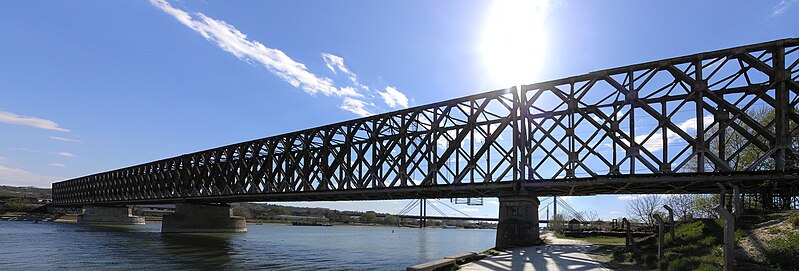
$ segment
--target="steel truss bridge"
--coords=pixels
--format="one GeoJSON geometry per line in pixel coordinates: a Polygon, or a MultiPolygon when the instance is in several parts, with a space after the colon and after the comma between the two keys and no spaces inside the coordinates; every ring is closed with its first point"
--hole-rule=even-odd
{"type": "Polygon", "coordinates": [[[169,203],[183,201],[214,202],[259,201],[308,201],[488,197],[523,189],[539,195],[584,195],[630,193],[718,193],[717,182],[737,184],[743,192],[758,191],[767,180],[776,190],[791,191],[798,185],[797,158],[799,131],[799,39],[785,39],[598,71],[561,79],[499,90],[192,153],[60,182],[53,184],[53,203],[65,205],[169,203]]]}

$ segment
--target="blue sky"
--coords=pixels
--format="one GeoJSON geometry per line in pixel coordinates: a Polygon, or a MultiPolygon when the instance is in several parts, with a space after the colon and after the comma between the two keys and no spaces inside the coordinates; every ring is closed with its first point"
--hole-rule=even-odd
{"type": "MultiPolygon", "coordinates": [[[[48,187],[51,182],[233,143],[326,124],[515,85],[565,77],[623,65],[789,37],[799,34],[798,1],[538,1],[233,1],[157,1],[5,2],[0,16],[0,184],[48,187]]],[[[575,209],[595,209],[601,217],[610,218],[624,215],[627,196],[568,197],[575,209]]],[[[396,212],[408,201],[387,202],[300,203],[296,205],[396,212]]],[[[493,198],[483,207],[456,207],[476,216],[497,216],[493,198]]]]}

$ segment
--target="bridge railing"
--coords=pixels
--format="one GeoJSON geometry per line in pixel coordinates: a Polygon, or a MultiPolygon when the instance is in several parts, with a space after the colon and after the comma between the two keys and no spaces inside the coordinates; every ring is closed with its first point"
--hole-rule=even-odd
{"type": "Polygon", "coordinates": [[[349,191],[387,191],[391,189],[455,186],[488,187],[494,184],[528,181],[556,181],[612,175],[721,172],[782,170],[796,165],[799,133],[799,83],[799,39],[787,39],[605,70],[567,78],[495,91],[231,145],[82,177],[53,184],[54,202],[63,204],[239,195],[349,191]]]}

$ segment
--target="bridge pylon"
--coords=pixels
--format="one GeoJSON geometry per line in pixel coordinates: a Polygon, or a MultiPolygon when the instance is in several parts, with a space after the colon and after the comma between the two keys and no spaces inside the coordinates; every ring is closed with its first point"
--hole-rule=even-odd
{"type": "Polygon", "coordinates": [[[224,233],[247,232],[246,221],[244,217],[234,216],[230,205],[226,204],[201,204],[177,203],[174,214],[164,216],[163,219],[161,233],[224,233]]]}
{"type": "Polygon", "coordinates": [[[78,218],[77,222],[83,224],[96,224],[119,225],[138,225],[145,224],[144,217],[134,216],[130,207],[126,206],[95,206],[89,205],[83,207],[82,213],[78,218]]]}
{"type": "Polygon", "coordinates": [[[524,191],[516,191],[516,192],[505,194],[499,196],[499,221],[496,236],[496,247],[501,248],[520,247],[537,245],[542,243],[540,238],[539,227],[538,210],[540,202],[534,194],[524,191]]]}

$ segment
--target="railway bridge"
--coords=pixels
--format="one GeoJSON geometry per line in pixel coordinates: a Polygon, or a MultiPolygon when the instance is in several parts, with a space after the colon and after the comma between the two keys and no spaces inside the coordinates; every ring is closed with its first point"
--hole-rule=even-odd
{"type": "Polygon", "coordinates": [[[602,70],[566,78],[503,89],[182,155],[54,183],[53,203],[66,206],[85,206],[84,222],[139,222],[125,205],[177,203],[176,214],[164,218],[162,232],[247,231],[242,219],[233,216],[227,203],[251,201],[332,201],[437,198],[499,197],[500,210],[497,246],[526,245],[538,240],[538,196],[625,194],[719,193],[719,185],[736,187],[741,193],[796,195],[799,179],[797,168],[799,142],[799,39],[786,39],[602,70]]]}

